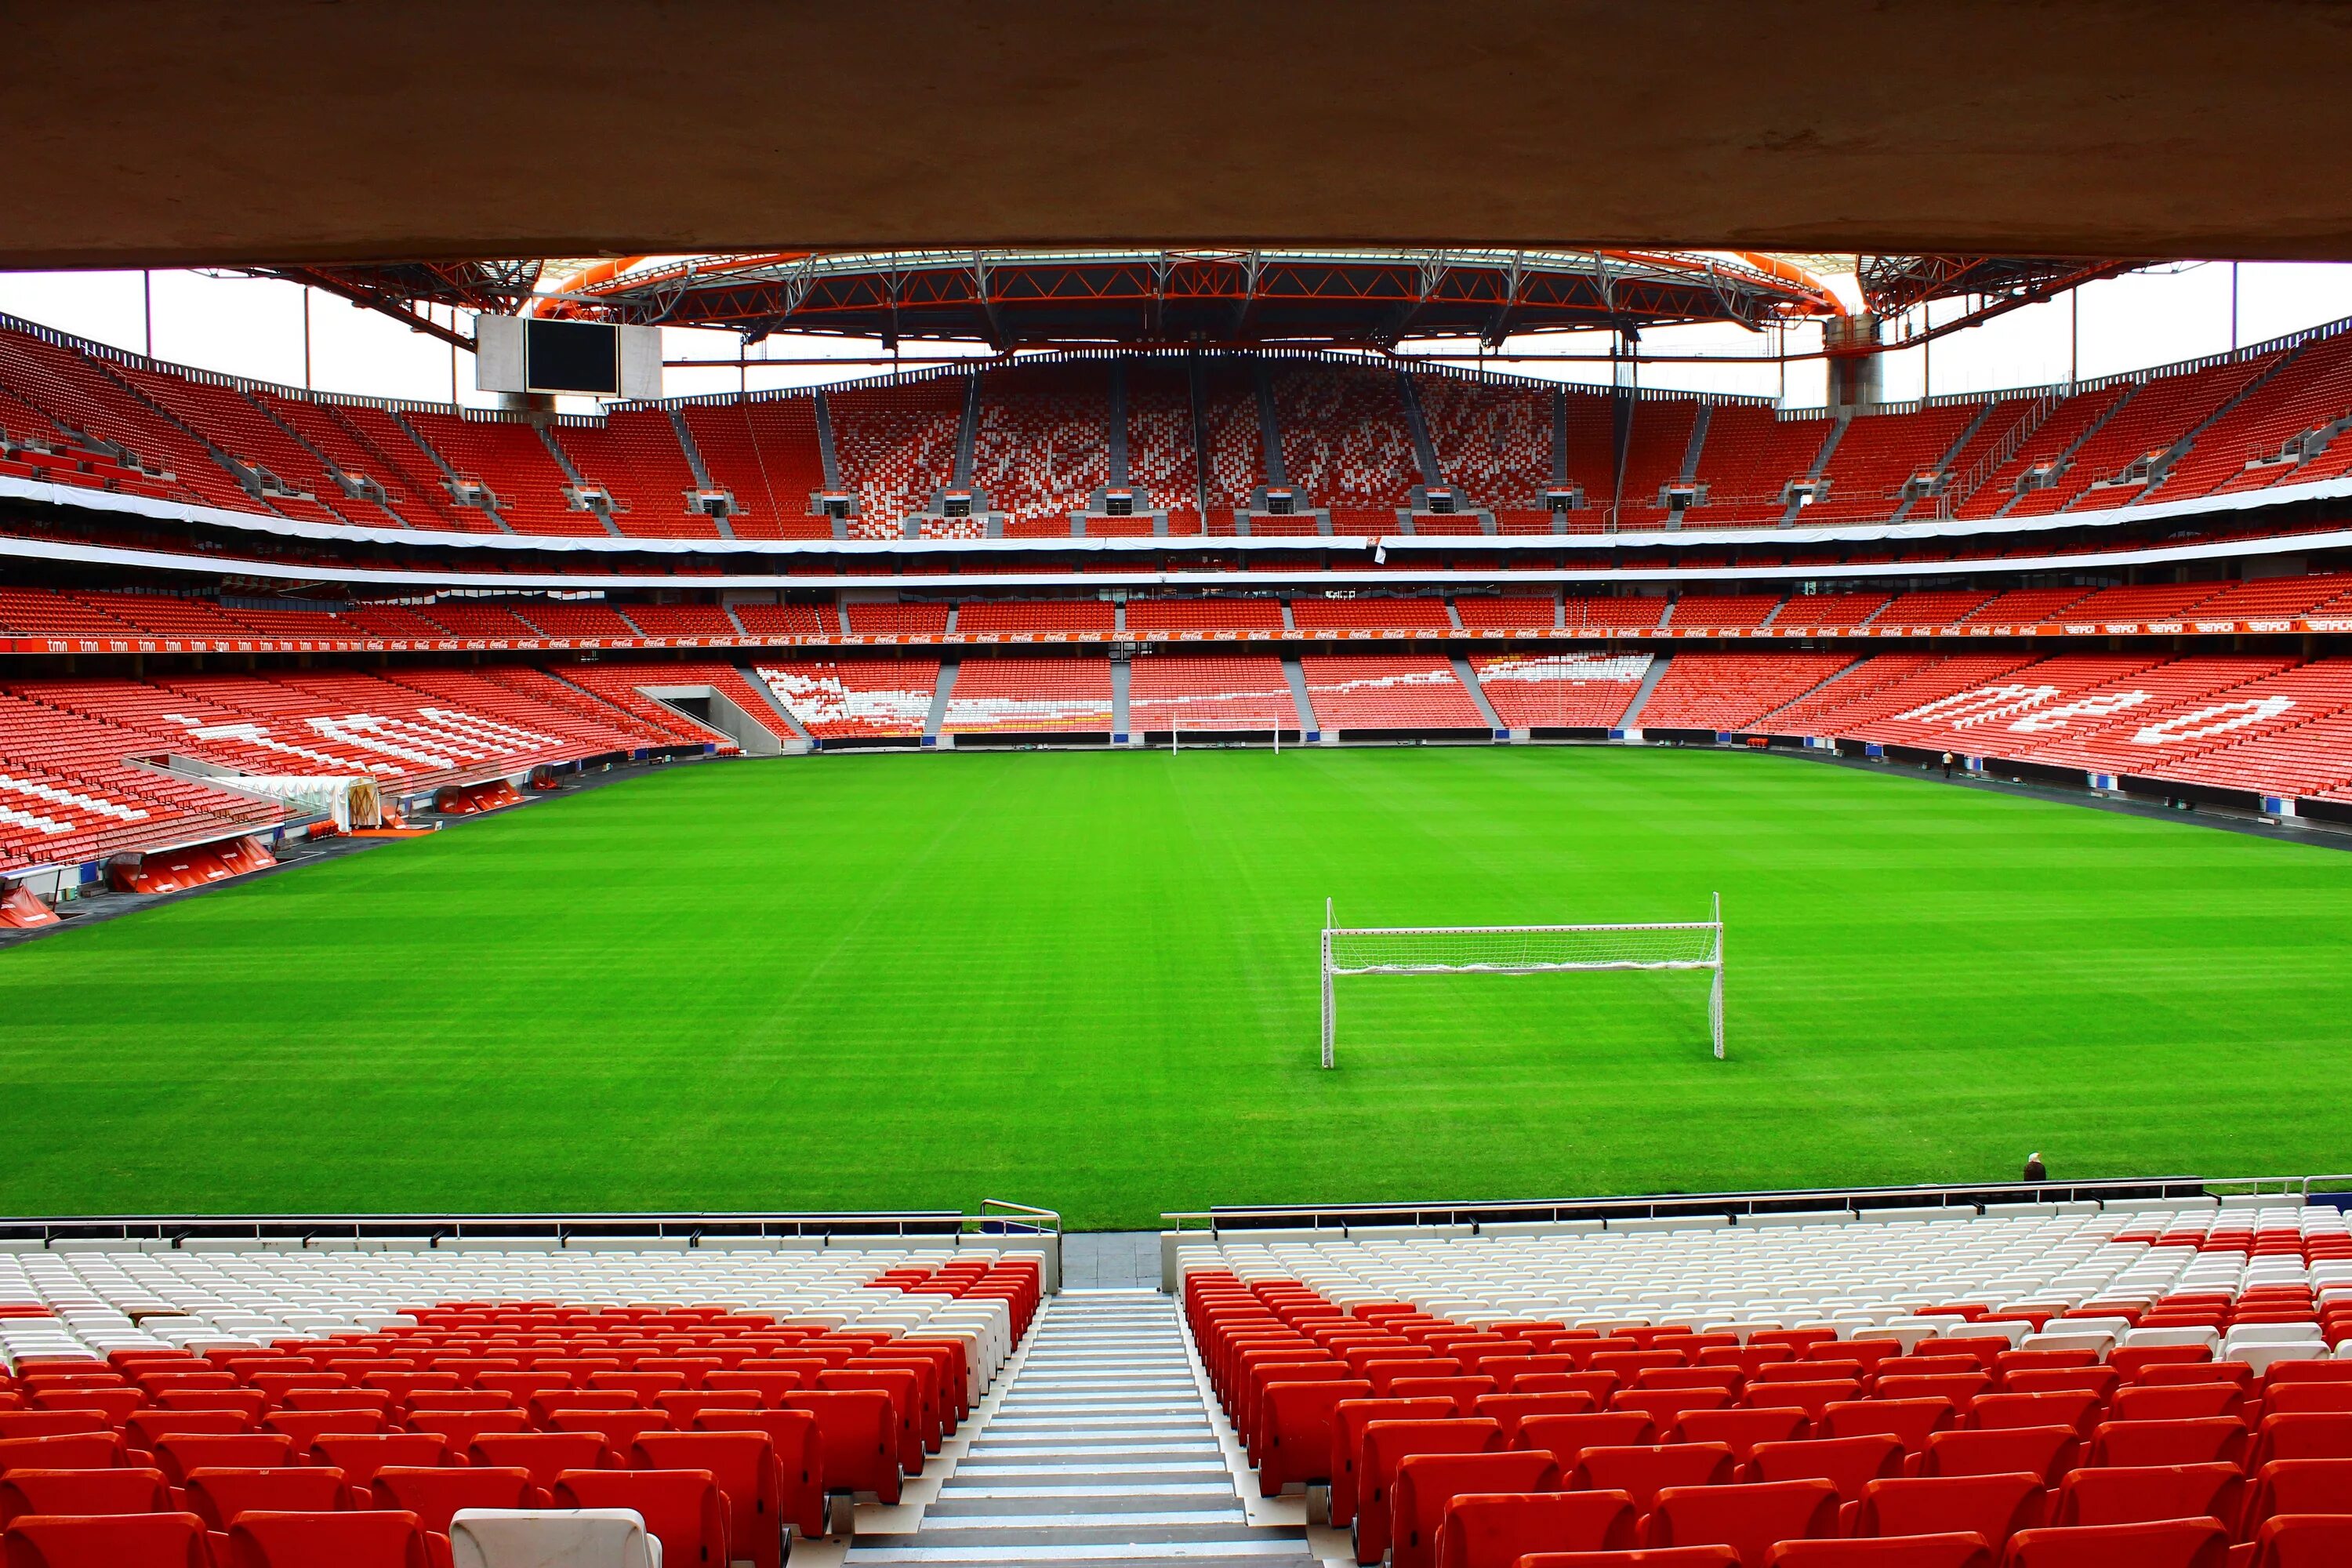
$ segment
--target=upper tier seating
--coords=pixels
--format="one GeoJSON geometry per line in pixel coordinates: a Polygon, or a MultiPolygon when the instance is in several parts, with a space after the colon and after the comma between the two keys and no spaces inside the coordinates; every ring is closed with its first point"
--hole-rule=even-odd
{"type": "Polygon", "coordinates": [[[291,437],[247,395],[233,386],[126,364],[111,368],[136,394],[163,409],[175,423],[196,433],[215,450],[254,473],[278,481],[267,504],[288,516],[317,522],[380,521],[374,518],[345,518],[332,502],[341,500],[341,490],[319,458],[291,437]]]}
{"type": "MultiPolygon", "coordinates": [[[[1195,520],[1191,531],[1197,532],[1200,500],[1199,457],[1195,438],[1190,376],[1183,371],[1156,364],[1139,363],[1128,368],[1126,391],[1129,483],[1139,492],[1139,510],[1155,508],[1184,512],[1195,520]]],[[[1171,515],[1171,531],[1178,531],[1175,516],[1171,515]]]]}
{"type": "Polygon", "coordinates": [[[572,506],[564,493],[571,481],[533,424],[519,419],[460,417],[440,413],[412,412],[403,416],[408,425],[462,481],[479,481],[489,488],[492,510],[518,533],[597,536],[607,533],[603,521],[594,511],[572,506]]]}
{"type": "MultiPolygon", "coordinates": [[[[2009,458],[1988,473],[1972,492],[1954,498],[1953,514],[1962,518],[1989,518],[2024,500],[2017,487],[2029,471],[2053,463],[2114,408],[2131,389],[2127,386],[2114,386],[2076,394],[2059,402],[2009,458]]],[[[2007,417],[2007,405],[1997,405],[1989,426],[2007,417]]],[[[2038,509],[2050,511],[2067,496],[2038,509]]],[[[2020,418],[2029,416],[2026,409],[2020,409],[2020,418]]]]}
{"type": "Polygon", "coordinates": [[[623,533],[648,537],[718,538],[714,521],[687,505],[698,486],[667,411],[642,408],[615,410],[604,424],[551,427],[551,434],[585,481],[604,486],[615,499],[615,523],[623,533]]]}
{"type": "Polygon", "coordinates": [[[1098,363],[1064,366],[997,368],[980,372],[980,402],[974,438],[973,487],[988,498],[991,508],[1018,520],[1063,519],[1087,507],[1091,494],[1108,485],[1109,475],[1106,419],[1109,405],[1108,369],[1098,363]]]}
{"type": "Polygon", "coordinates": [[[1185,653],[1135,658],[1130,664],[1129,719],[1130,733],[1297,731],[1299,724],[1297,706],[1279,658],[1269,657],[1234,657],[1185,653]]]}
{"type": "Polygon", "coordinates": [[[811,498],[824,489],[824,468],[813,396],[686,405],[679,411],[713,483],[731,494],[735,509],[729,516],[729,527],[739,538],[756,539],[832,537],[830,520],[812,514],[811,498]]]}
{"type": "Polygon", "coordinates": [[[1619,655],[1572,653],[1557,655],[1472,656],[1470,664],[1486,697],[1506,726],[1516,728],[1612,728],[1617,726],[1653,660],[1648,653],[1619,655]]]}
{"type": "Polygon", "coordinates": [[[1326,732],[1370,730],[1449,729],[1486,731],[1489,727],[1444,657],[1356,654],[1308,655],[1299,660],[1318,729],[1326,732]]]}
{"type": "MultiPolygon", "coordinates": [[[[1619,500],[1612,500],[1606,445],[1600,447],[1601,466],[1587,468],[1587,507],[1613,510],[1614,526],[1622,529],[1656,528],[1667,521],[1668,510],[1659,504],[1659,490],[1681,477],[1698,405],[1690,401],[1647,399],[1634,404],[1619,500]]],[[[1576,460],[1576,444],[1571,435],[1571,462],[1576,460]]]]}
{"type": "Polygon", "coordinates": [[[942,734],[995,731],[1051,731],[1110,732],[1113,727],[1113,700],[1108,660],[1099,658],[965,658],[961,664],[940,727],[942,734]]]}
{"type": "Polygon", "coordinates": [[[1396,372],[1278,363],[1268,368],[1288,482],[1312,504],[1356,510],[1393,509],[1410,504],[1412,488],[1422,480],[1396,372]]]}
{"type": "Polygon", "coordinates": [[[337,472],[357,483],[373,484],[383,492],[381,501],[338,494],[339,485],[322,492],[342,515],[356,524],[493,531],[496,527],[478,511],[451,509],[446,490],[428,459],[376,411],[379,429],[397,437],[395,444],[382,447],[362,433],[346,408],[264,390],[252,394],[257,404],[331,464],[337,472]]]}
{"type": "Polygon", "coordinates": [[[1213,532],[1230,531],[1230,510],[1249,506],[1253,489],[1266,483],[1264,447],[1255,379],[1247,368],[1219,361],[1204,370],[1202,375],[1208,472],[1204,477],[1213,532]],[[1220,512],[1226,514],[1223,527],[1215,526],[1220,512]]]}
{"type": "Polygon", "coordinates": [[[1777,651],[1675,657],[1636,719],[1643,729],[1705,729],[1724,731],[1747,730],[1760,725],[1770,715],[1813,689],[1853,662],[1850,655],[1827,652],[1777,651]]]}
{"type": "Polygon", "coordinates": [[[1530,508],[1551,484],[1553,394],[1549,389],[1514,383],[1488,383],[1447,375],[1419,375],[1413,383],[1444,481],[1458,489],[1471,503],[1495,510],[1530,508]]]}
{"type": "Polygon", "coordinates": [[[919,738],[923,734],[941,668],[937,659],[763,661],[756,670],[780,702],[818,740],[919,738]]]}
{"type": "Polygon", "coordinates": [[[2305,437],[2315,437],[2352,414],[2352,334],[2339,334],[2307,343],[2265,382],[2207,427],[2146,499],[2167,501],[2255,489],[2315,477],[2301,471],[2299,443],[2305,437]]]}
{"type": "Polygon", "coordinates": [[[2058,510],[2084,511],[2111,508],[2139,499],[2147,487],[2145,471],[2135,472],[2133,465],[2159,457],[2274,365],[2279,356],[2273,353],[2219,367],[2210,374],[2160,377],[2148,382],[2077,449],[2056,487],[2023,497],[2012,515],[2032,515],[2058,510]]]}
{"type": "Polygon", "coordinates": [[[1821,476],[1830,485],[1827,494],[1803,508],[1800,520],[1809,527],[1832,521],[1885,519],[1902,509],[1904,485],[1915,476],[1937,471],[1946,456],[1984,406],[1974,401],[1902,413],[1868,415],[1852,418],[1821,476]]]}
{"type": "Polygon", "coordinates": [[[1696,479],[1708,487],[1707,502],[1686,519],[1693,526],[1710,527],[1779,521],[1789,508],[1783,493],[1789,482],[1805,477],[1834,426],[1826,418],[1781,419],[1772,408],[1748,405],[1721,404],[1712,410],[1696,479]]]}
{"type": "Polygon", "coordinates": [[[826,395],[842,481],[858,495],[858,514],[851,525],[854,537],[898,538],[904,519],[929,506],[935,493],[951,484],[967,381],[963,375],[931,376],[896,384],[867,384],[830,389],[826,395]]]}
{"type": "Polygon", "coordinates": [[[0,378],[22,416],[0,416],[0,426],[15,443],[37,439],[55,447],[61,433],[69,432],[115,447],[121,460],[90,464],[87,472],[51,464],[44,472],[58,483],[84,484],[195,504],[258,512],[269,510],[249,495],[197,439],[134,394],[125,382],[99,361],[31,335],[0,331],[0,378]],[[47,420],[47,428],[33,428],[35,415],[47,420]]]}
{"type": "Polygon", "coordinates": [[[765,637],[815,637],[839,635],[839,622],[831,606],[804,604],[777,604],[738,603],[731,607],[737,618],[751,636],[765,637]]]}

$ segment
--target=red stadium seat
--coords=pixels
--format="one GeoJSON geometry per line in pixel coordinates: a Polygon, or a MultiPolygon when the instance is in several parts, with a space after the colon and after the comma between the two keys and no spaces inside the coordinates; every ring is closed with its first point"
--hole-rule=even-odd
{"type": "Polygon", "coordinates": [[[1867,1539],[1795,1541],[1777,1544],[1765,1560],[1768,1568],[1994,1568],[1999,1555],[1971,1531],[1867,1539]]]}
{"type": "Polygon", "coordinates": [[[1328,1482],[1336,1406],[1342,1400],[1370,1397],[1372,1388],[1368,1380],[1344,1379],[1336,1381],[1270,1384],[1262,1398],[1260,1435],[1253,1448],[1257,1465],[1261,1495],[1273,1498],[1291,1482],[1328,1482]]]}
{"type": "Polygon", "coordinates": [[[1836,1404],[1827,1408],[1818,1436],[1832,1438],[1869,1436],[1894,1436],[1908,1454],[1922,1451],[1932,1435],[1955,1427],[1958,1415],[1949,1400],[1932,1398],[1898,1400],[1882,1399],[1836,1404]]]}
{"type": "Polygon", "coordinates": [[[736,1557],[750,1559],[759,1568],[780,1568],[786,1525],[784,1477],[772,1440],[762,1431],[647,1433],[638,1439],[632,1455],[632,1468],[671,1470],[698,1469],[709,1473],[723,1491],[729,1509],[729,1533],[736,1557]]]}
{"type": "Polygon", "coordinates": [[[1749,1480],[1776,1481],[1820,1479],[1832,1483],[1844,1502],[1858,1501],[1871,1480],[1902,1474],[1904,1446],[1897,1438],[1878,1435],[1762,1444],[1754,1448],[1747,1468],[1749,1480]]]}
{"type": "Polygon", "coordinates": [[[369,1487],[380,1468],[395,1465],[411,1468],[444,1465],[448,1460],[446,1446],[439,1436],[427,1433],[405,1434],[354,1435],[332,1434],[320,1437],[311,1448],[314,1462],[341,1468],[354,1489],[369,1487]]]}
{"type": "Polygon", "coordinates": [[[243,1513],[228,1527],[226,1568],[432,1568],[426,1539],[415,1515],[400,1511],[311,1512],[255,1510],[243,1513]]]}
{"type": "Polygon", "coordinates": [[[826,1533],[823,1443],[813,1414],[798,1411],[731,1412],[712,1410],[697,1418],[699,1431],[753,1431],[767,1436],[777,1459],[782,1494],[780,1510],[782,1521],[811,1539],[826,1533]]]}
{"type": "Polygon", "coordinates": [[[546,1493],[533,1483],[528,1472],[520,1468],[481,1466],[409,1467],[386,1465],[378,1470],[370,1489],[379,1508],[412,1512],[427,1532],[446,1534],[453,1513],[463,1509],[527,1509],[546,1506],[546,1493]]]}
{"type": "MultiPolygon", "coordinates": [[[[6,1568],[213,1568],[203,1521],[194,1514],[162,1512],[142,1514],[62,1516],[30,1515],[18,1518],[0,1532],[0,1563],[6,1568]]],[[[425,1568],[421,1563],[403,1568],[425,1568]]]]}
{"type": "Polygon", "coordinates": [[[259,1433],[203,1434],[168,1436],[159,1440],[153,1451],[157,1467],[173,1485],[184,1485],[189,1472],[199,1468],[259,1468],[294,1465],[295,1460],[290,1441],[280,1436],[259,1433]]]}
{"type": "Polygon", "coordinates": [[[2108,1422],[2097,1426],[2084,1464],[2095,1467],[2189,1464],[2220,1461],[2242,1465],[2249,1445],[2249,1434],[2243,1422],[2234,1416],[2220,1415],[2207,1417],[2108,1422]]]}
{"type": "Polygon", "coordinates": [[[188,1508],[204,1520],[209,1531],[225,1532],[236,1517],[247,1511],[318,1512],[351,1510],[355,1505],[352,1492],[341,1471],[331,1467],[285,1467],[261,1468],[199,1468],[188,1473],[184,1489],[188,1508]]]}
{"type": "Polygon", "coordinates": [[[2068,1528],[2044,1528],[2023,1531],[2012,1538],[2002,1568],[2226,1568],[2229,1558],[2229,1534],[2221,1526],[2209,1520],[2174,1519],[2161,1521],[2068,1528]]]}
{"type": "Polygon", "coordinates": [[[816,1417],[816,1426],[823,1450],[823,1469],[828,1490],[872,1492],[884,1503],[896,1503],[900,1494],[898,1421],[889,1395],[877,1390],[803,1391],[783,1396],[782,1408],[807,1412],[816,1417]]]}
{"type": "Polygon", "coordinates": [[[1450,1500],[1440,1531],[1436,1568],[1507,1568],[1531,1552],[1623,1550],[1633,1547],[1638,1518],[1630,1500],[1622,1492],[1600,1491],[1461,1495],[1450,1500]]]}
{"type": "Polygon", "coordinates": [[[533,1485],[543,1490],[551,1489],[558,1476],[568,1471],[601,1468],[610,1456],[600,1436],[585,1433],[484,1434],[476,1437],[467,1454],[471,1465],[523,1469],[533,1485]]]}
{"type": "Polygon", "coordinates": [[[2056,1487],[2061,1478],[2076,1465],[2083,1446],[2081,1436],[2070,1427],[1948,1431],[1931,1435],[1920,1457],[1918,1473],[1924,1476],[2032,1473],[2042,1477],[2046,1486],[2056,1487]]]}
{"type": "Polygon", "coordinates": [[[1722,1443],[1731,1448],[1737,1460],[1746,1464],[1758,1444],[1791,1442],[1808,1436],[1812,1425],[1802,1410],[1793,1408],[1696,1410],[1681,1415],[1669,1435],[1671,1441],[1689,1443],[1722,1443]]]}
{"type": "Polygon", "coordinates": [[[1450,1402],[1434,1400],[1413,1401],[1377,1398],[1344,1401],[1335,1406],[1329,1513],[1333,1527],[1344,1528],[1353,1521],[1359,1489],[1359,1466],[1365,1430],[1373,1420],[1444,1419],[1451,1409],[1450,1402]]]}
{"type": "Polygon", "coordinates": [[[1637,1412],[1596,1412],[1582,1414],[1526,1417],[1522,1421],[1515,1447],[1528,1449],[1541,1448],[1552,1453],[1564,1468],[1573,1466],[1580,1453],[1590,1447],[1640,1446],[1650,1442],[1656,1434],[1648,1417],[1637,1412]]]}
{"type": "Polygon", "coordinates": [[[1829,1537],[1837,1534],[1840,1500],[1835,1486],[1825,1480],[1804,1479],[1691,1488],[1670,1488],[1661,1491],[1642,1528],[1643,1545],[1654,1547],[1703,1544],[1729,1545],[1738,1552],[1744,1568],[1762,1568],[1772,1545],[1783,1541],[1829,1537]]]}
{"type": "Polygon", "coordinates": [[[1408,1458],[1418,1455],[1479,1455],[1501,1449],[1500,1425],[1486,1418],[1444,1417],[1415,1421],[1373,1421],[1365,1426],[1358,1463],[1359,1489],[1353,1523],[1358,1563],[1378,1563],[1387,1555],[1395,1525],[1391,1492],[1399,1468],[1408,1458]]]}
{"type": "Polygon", "coordinates": [[[1484,1493],[1541,1493],[1559,1489],[1561,1475],[1556,1461],[1543,1451],[1419,1454],[1405,1458],[1398,1467],[1391,1491],[1391,1561],[1394,1568],[1433,1568],[1447,1506],[1457,1496],[1484,1493]]]}
{"type": "Polygon", "coordinates": [[[1696,1546],[1613,1551],[1528,1553],[1518,1559],[1514,1568],[1742,1568],[1738,1552],[1727,1546],[1696,1546]]]}
{"type": "Polygon", "coordinates": [[[2252,1568],[2337,1568],[2352,1560],[2352,1516],[2331,1514],[2279,1514],[2265,1521],[2258,1531],[2251,1559],[2252,1568]]]}
{"type": "Polygon", "coordinates": [[[119,1462],[123,1449],[120,1441],[110,1431],[0,1439],[0,1479],[16,1470],[97,1469],[110,1468],[119,1462]]]}
{"type": "Polygon", "coordinates": [[[706,1470],[583,1470],[564,1472],[552,1490],[556,1508],[632,1508],[644,1518],[647,1531],[662,1543],[663,1568],[725,1568],[730,1557],[725,1507],[719,1488],[706,1470]]]}
{"type": "Polygon", "coordinates": [[[1706,1487],[1729,1484],[1734,1479],[1735,1463],[1729,1447],[1719,1443],[1591,1447],[1580,1452],[1569,1474],[1567,1484],[1570,1490],[1624,1490],[1638,1511],[1648,1513],[1660,1491],[1671,1487],[1706,1487]]]}
{"type": "Polygon", "coordinates": [[[2116,1524],[2207,1517],[2232,1526],[2241,1518],[2244,1499],[2244,1478],[2236,1466],[2218,1463],[2147,1467],[2086,1468],[2071,1471],[2060,1485],[2051,1521],[2057,1526],[2116,1524]]]}
{"type": "Polygon", "coordinates": [[[170,1491],[160,1471],[145,1468],[114,1468],[38,1470],[19,1468],[0,1481],[0,1527],[23,1515],[103,1515],[172,1511],[170,1491]]]}
{"type": "Polygon", "coordinates": [[[2040,1527],[2043,1521],[2045,1490],[2038,1475],[2003,1475],[1895,1478],[1870,1481],[1853,1521],[1852,1533],[1859,1537],[1902,1536],[1974,1531],[1998,1552],[2018,1531],[2040,1527]]]}
{"type": "Polygon", "coordinates": [[[2263,1466],[2254,1478],[2245,1508],[2242,1533],[2248,1533],[2276,1514],[2352,1515],[2352,1459],[2278,1460],[2263,1466]]]}

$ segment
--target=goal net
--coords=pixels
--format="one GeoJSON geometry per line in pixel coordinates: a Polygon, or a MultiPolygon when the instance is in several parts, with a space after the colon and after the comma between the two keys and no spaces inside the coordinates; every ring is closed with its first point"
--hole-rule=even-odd
{"type": "Polygon", "coordinates": [[[1591,971],[1701,971],[1710,973],[1709,1026],[1714,1056],[1724,1058],[1722,926],[1719,894],[1714,898],[1711,919],[1702,921],[1533,926],[1346,928],[1335,925],[1329,900],[1321,941],[1322,1067],[1335,1066],[1336,1032],[1335,978],[1362,975],[1420,975],[1454,973],[1519,974],[1591,971]]]}

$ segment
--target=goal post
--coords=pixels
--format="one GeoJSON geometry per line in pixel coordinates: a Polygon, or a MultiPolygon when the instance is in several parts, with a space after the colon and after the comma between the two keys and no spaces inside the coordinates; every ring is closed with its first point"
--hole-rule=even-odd
{"type": "Polygon", "coordinates": [[[1723,1013],[1723,931],[1719,893],[1713,896],[1710,919],[1702,921],[1523,926],[1351,928],[1336,925],[1333,901],[1328,899],[1320,956],[1321,1066],[1336,1066],[1336,978],[1364,975],[1522,974],[1601,971],[1700,971],[1709,973],[1709,1031],[1715,1058],[1725,1056],[1723,1013]]]}

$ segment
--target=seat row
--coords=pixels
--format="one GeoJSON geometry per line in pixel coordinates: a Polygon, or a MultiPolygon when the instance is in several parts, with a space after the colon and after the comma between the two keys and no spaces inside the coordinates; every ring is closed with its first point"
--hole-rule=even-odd
{"type": "Polygon", "coordinates": [[[2261,1380],[2190,1345],[2118,1350],[2107,1365],[2083,1351],[2016,1352],[2006,1336],[1957,1334],[1941,1342],[1843,1341],[1826,1331],[1703,1335],[1671,1324],[1609,1334],[1545,1323],[1458,1325],[1396,1303],[1340,1310],[1305,1287],[1202,1268],[1185,1276],[1186,1316],[1204,1363],[1268,1495],[1303,1485],[1353,1532],[1360,1563],[1508,1564],[1523,1551],[1729,1542],[1752,1565],[1791,1539],[1974,1532],[1980,1547],[2071,1562],[2055,1540],[2080,1527],[2139,1525],[2194,1515],[2253,1550],[2274,1515],[2352,1512],[2352,1366],[2285,1361],[2261,1380]]]}

